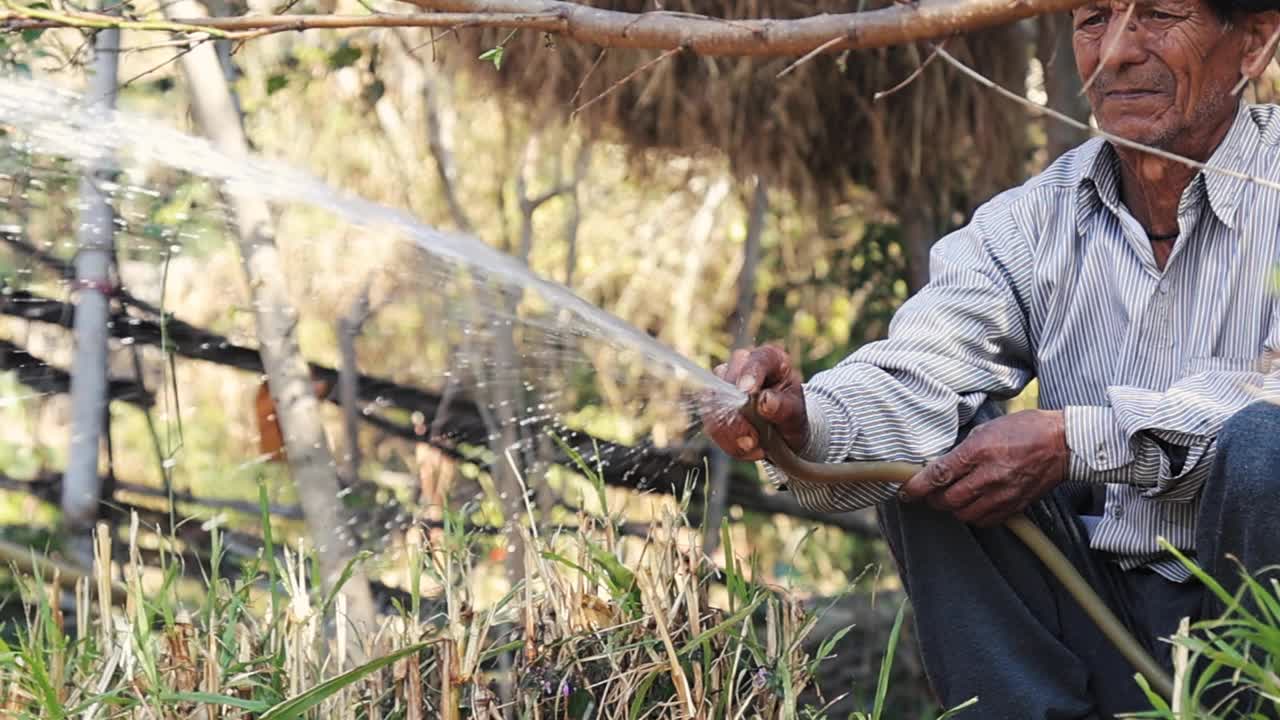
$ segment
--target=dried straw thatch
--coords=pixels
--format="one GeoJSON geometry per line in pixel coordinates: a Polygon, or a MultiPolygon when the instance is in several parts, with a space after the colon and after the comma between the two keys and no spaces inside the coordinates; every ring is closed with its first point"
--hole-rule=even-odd
{"type": "MultiPolygon", "coordinates": [[[[897,212],[926,200],[942,223],[1025,174],[1026,113],[974,85],[940,62],[931,64],[911,85],[877,102],[872,97],[909,77],[929,53],[924,46],[818,55],[779,79],[778,75],[794,58],[707,58],[684,53],[661,61],[614,89],[615,84],[659,53],[601,48],[524,33],[509,37],[506,31],[468,30],[460,33],[464,52],[445,42],[444,60],[481,78],[533,109],[539,121],[560,118],[614,88],[577,115],[582,126],[626,143],[642,158],[654,149],[686,155],[725,153],[737,175],[760,174],[773,186],[787,189],[803,200],[828,201],[845,193],[849,182],[870,186],[897,212]],[[475,58],[505,40],[504,61],[499,70],[475,58]]],[[[729,18],[792,17],[851,11],[848,2],[791,3],[754,0],[612,0],[591,4],[631,13],[659,9],[729,18]]],[[[999,83],[1018,91],[1024,87],[1030,45],[1015,25],[951,40],[947,48],[999,83]]]]}

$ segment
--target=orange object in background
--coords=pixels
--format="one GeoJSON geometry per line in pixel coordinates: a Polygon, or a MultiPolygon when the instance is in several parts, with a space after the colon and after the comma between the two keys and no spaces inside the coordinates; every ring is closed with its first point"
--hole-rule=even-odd
{"type": "MultiPolygon", "coordinates": [[[[275,405],[271,396],[267,380],[263,379],[260,383],[255,399],[255,413],[259,434],[259,450],[266,462],[283,462],[286,458],[282,431],[279,423],[275,405]]],[[[331,389],[329,382],[313,380],[313,390],[318,398],[326,397],[331,389]]]]}
{"type": "Polygon", "coordinates": [[[259,435],[259,450],[267,461],[280,461],[284,459],[283,438],[275,410],[275,406],[269,391],[269,386],[267,380],[261,380],[255,401],[255,411],[259,435]]]}

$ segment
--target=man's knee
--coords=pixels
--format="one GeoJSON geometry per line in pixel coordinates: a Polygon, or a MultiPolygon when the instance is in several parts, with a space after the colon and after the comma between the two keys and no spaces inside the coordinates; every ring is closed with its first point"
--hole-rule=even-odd
{"type": "Polygon", "coordinates": [[[1239,410],[1226,421],[1221,434],[1225,437],[1252,442],[1251,438],[1271,438],[1280,428],[1280,400],[1258,400],[1239,410]]]}
{"type": "Polygon", "coordinates": [[[1269,501],[1274,497],[1273,490],[1280,482],[1280,416],[1280,404],[1267,401],[1258,401],[1247,406],[1227,420],[1217,438],[1217,453],[1220,472],[1234,495],[1244,502],[1269,501]]]}

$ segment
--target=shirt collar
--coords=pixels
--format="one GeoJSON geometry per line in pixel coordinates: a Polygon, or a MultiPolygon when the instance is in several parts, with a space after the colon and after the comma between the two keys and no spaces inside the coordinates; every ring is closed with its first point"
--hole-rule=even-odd
{"type": "MultiPolygon", "coordinates": [[[[1117,214],[1121,203],[1119,191],[1119,161],[1111,142],[1095,139],[1081,146],[1079,160],[1081,171],[1077,187],[1077,208],[1079,214],[1088,214],[1102,205],[1117,214]]],[[[1184,192],[1179,205],[1179,215],[1206,197],[1215,214],[1224,225],[1234,229],[1236,209],[1247,178],[1202,169],[1194,175],[1184,192]]],[[[1250,105],[1242,101],[1238,104],[1235,118],[1227,134],[1207,161],[1206,166],[1233,171],[1248,176],[1252,158],[1256,155],[1261,138],[1261,130],[1250,112],[1250,105]]]]}
{"type": "MultiPolygon", "coordinates": [[[[1227,135],[1206,164],[1210,167],[1229,170],[1248,177],[1261,142],[1261,129],[1250,111],[1250,106],[1243,101],[1238,104],[1236,117],[1227,135]]],[[[1233,176],[1220,172],[1200,170],[1194,180],[1203,185],[1211,206],[1222,222],[1228,227],[1234,229],[1236,210],[1242,190],[1248,181],[1247,177],[1233,176]]]]}

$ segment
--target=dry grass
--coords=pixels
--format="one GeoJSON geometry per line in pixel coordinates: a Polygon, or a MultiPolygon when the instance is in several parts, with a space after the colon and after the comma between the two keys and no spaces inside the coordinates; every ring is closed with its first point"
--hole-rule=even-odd
{"type": "MultiPolygon", "coordinates": [[[[682,54],[645,66],[660,56],[657,52],[602,48],[502,30],[461,30],[420,55],[431,55],[501,91],[529,113],[535,126],[570,118],[588,134],[603,134],[628,146],[638,169],[662,166],[671,155],[725,157],[740,178],[760,173],[773,187],[822,204],[847,195],[851,182],[873,188],[890,208],[900,196],[948,199],[955,193],[982,199],[1025,177],[1028,116],[938,63],[930,63],[912,82],[877,100],[876,94],[894,88],[925,64],[930,50],[923,44],[881,50],[822,54],[793,67],[795,58],[711,58],[682,54]],[[503,48],[500,68],[477,58],[500,44],[503,48]]],[[[649,0],[608,0],[592,6],[633,13],[658,9],[737,19],[769,17],[792,18],[826,12],[850,12],[852,5],[828,0],[804,4],[750,0],[675,0],[655,4],[649,0]]],[[[950,40],[948,48],[1002,85],[1019,92],[1025,87],[1028,46],[1020,29],[1011,25],[950,40]]],[[[873,2],[857,5],[861,10],[885,4],[873,2]]]]}
{"type": "Polygon", "coordinates": [[[402,556],[412,599],[373,630],[351,628],[344,620],[343,597],[317,589],[304,549],[277,548],[268,527],[260,555],[231,573],[215,528],[212,571],[193,600],[174,561],[142,566],[136,515],[129,532],[128,561],[113,569],[110,532],[99,527],[96,574],[66,587],[59,577],[18,574],[27,618],[24,627],[7,629],[8,644],[0,648],[0,707],[12,718],[445,718],[684,718],[821,717],[797,703],[838,634],[811,656],[801,645],[818,620],[790,595],[754,583],[723,531],[728,566],[718,569],[697,549],[676,540],[690,533],[681,512],[670,512],[643,542],[638,557],[624,550],[614,518],[607,510],[603,517],[579,514],[580,532],[546,535],[523,526],[529,576],[498,602],[479,610],[472,597],[473,539],[457,530],[459,515],[450,516],[443,531],[412,533],[402,556]],[[727,607],[713,607],[707,591],[715,581],[728,588],[727,607]],[[112,607],[109,586],[123,582],[127,600],[112,607]],[[64,609],[59,590],[75,595],[74,607],[64,609]]]}

